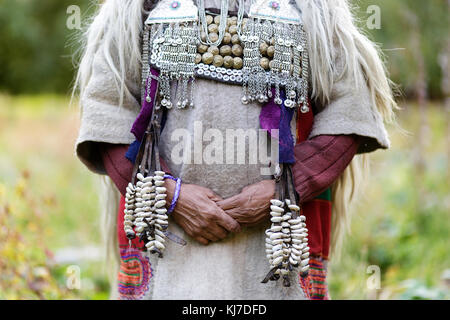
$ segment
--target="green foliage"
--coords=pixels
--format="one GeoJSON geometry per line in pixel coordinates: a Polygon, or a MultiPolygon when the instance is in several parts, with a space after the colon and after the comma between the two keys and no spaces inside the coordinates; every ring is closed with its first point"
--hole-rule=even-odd
{"type": "Polygon", "coordinates": [[[410,132],[418,132],[421,117],[425,117],[427,129],[424,149],[419,149],[417,134],[403,135],[395,130],[391,131],[392,149],[386,152],[378,152],[373,156],[372,176],[367,190],[353,217],[351,232],[345,244],[341,260],[331,262],[330,286],[333,298],[352,299],[370,298],[391,299],[437,299],[450,298],[449,286],[441,278],[450,267],[450,256],[448,252],[448,235],[450,227],[449,212],[449,195],[448,174],[449,167],[445,134],[447,124],[439,105],[430,105],[426,114],[420,114],[415,105],[409,105],[399,116],[401,126],[410,132]],[[381,269],[381,289],[373,291],[367,289],[366,282],[370,275],[366,269],[373,264],[381,269]],[[421,170],[417,163],[418,157],[423,157],[425,168],[421,170]]]}

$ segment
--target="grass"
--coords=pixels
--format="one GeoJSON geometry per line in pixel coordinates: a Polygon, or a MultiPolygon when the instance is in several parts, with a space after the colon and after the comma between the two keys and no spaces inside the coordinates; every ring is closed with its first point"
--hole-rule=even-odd
{"type": "MultiPolygon", "coordinates": [[[[54,255],[58,250],[69,247],[99,246],[98,206],[96,193],[97,179],[75,158],[73,149],[78,127],[78,109],[69,107],[69,99],[59,96],[23,96],[15,97],[0,95],[0,299],[104,299],[108,297],[108,285],[100,261],[81,260],[75,264],[80,269],[81,289],[69,289],[67,283],[71,281],[70,265],[54,264],[54,255]]],[[[354,214],[351,233],[348,237],[340,260],[332,262],[330,268],[330,288],[333,299],[449,299],[449,292],[441,278],[445,271],[450,269],[450,258],[448,247],[450,201],[448,180],[447,123],[442,106],[435,104],[430,105],[425,115],[419,114],[415,104],[406,106],[399,116],[401,126],[414,134],[406,136],[391,129],[392,147],[389,151],[375,153],[373,159],[372,179],[363,199],[354,214]],[[423,118],[427,121],[424,149],[418,150],[416,133],[423,118]],[[380,289],[370,289],[366,283],[376,284],[378,269],[380,273],[380,289]],[[425,164],[421,172],[417,164],[423,158],[425,164]]]]}

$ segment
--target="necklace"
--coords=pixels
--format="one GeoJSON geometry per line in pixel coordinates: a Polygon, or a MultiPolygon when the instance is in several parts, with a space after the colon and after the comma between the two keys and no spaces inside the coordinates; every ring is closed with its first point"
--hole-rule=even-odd
{"type": "Polygon", "coordinates": [[[227,20],[229,8],[229,0],[221,0],[220,20],[219,25],[219,32],[217,41],[212,41],[209,36],[205,10],[204,0],[198,0],[198,6],[199,18],[201,27],[199,29],[199,33],[203,32],[206,36],[205,41],[203,41],[201,35],[199,34],[199,40],[202,44],[218,46],[222,42],[227,24],[227,20]]]}

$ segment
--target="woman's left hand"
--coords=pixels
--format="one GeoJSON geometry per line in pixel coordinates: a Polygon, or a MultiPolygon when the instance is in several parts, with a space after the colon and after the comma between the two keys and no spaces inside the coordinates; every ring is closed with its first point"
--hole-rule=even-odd
{"type": "Polygon", "coordinates": [[[243,226],[254,226],[259,224],[268,220],[270,216],[270,200],[273,199],[275,192],[275,180],[264,180],[246,187],[238,194],[232,197],[217,202],[218,206],[243,226]]]}

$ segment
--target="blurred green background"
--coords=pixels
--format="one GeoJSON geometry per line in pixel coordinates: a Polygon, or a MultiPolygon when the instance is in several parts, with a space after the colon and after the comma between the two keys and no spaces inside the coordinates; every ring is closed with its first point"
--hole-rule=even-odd
{"type": "MultiPolygon", "coordinates": [[[[77,48],[80,31],[67,29],[66,22],[69,16],[66,11],[70,5],[79,5],[84,22],[94,8],[94,1],[43,0],[0,0],[0,299],[108,299],[108,282],[101,261],[97,191],[99,178],[92,174],[74,157],[73,147],[78,127],[78,109],[68,105],[74,70],[72,58],[77,48]],[[81,280],[79,288],[72,280],[79,275],[81,280]]],[[[409,134],[388,126],[393,144],[390,150],[373,154],[371,182],[354,214],[351,232],[346,241],[341,259],[330,263],[330,291],[333,299],[450,299],[450,255],[448,251],[450,223],[449,167],[450,145],[449,66],[449,2],[445,0],[379,0],[353,1],[360,25],[383,49],[392,79],[398,84],[403,94],[399,99],[402,109],[398,114],[399,123],[409,134]],[[381,29],[369,30],[365,24],[371,13],[366,10],[371,4],[381,7],[381,29]],[[379,269],[381,282],[379,288],[375,280],[379,269]]]]}

